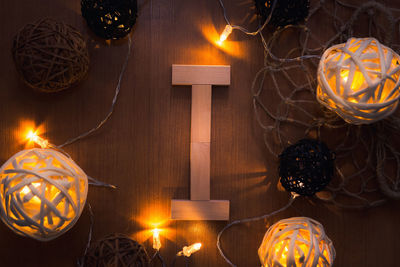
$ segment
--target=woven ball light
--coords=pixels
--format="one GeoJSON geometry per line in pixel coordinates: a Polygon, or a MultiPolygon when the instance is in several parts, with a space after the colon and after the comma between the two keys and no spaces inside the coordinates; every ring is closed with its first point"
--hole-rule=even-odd
{"type": "MultiPolygon", "coordinates": [[[[310,1],[308,0],[277,0],[273,13],[269,22],[272,25],[276,27],[283,27],[287,25],[297,24],[303,22],[307,17],[309,13],[310,1]]],[[[273,4],[275,0],[254,0],[257,12],[263,19],[265,21],[269,16],[271,12],[273,4]]]]}
{"type": "Polygon", "coordinates": [[[324,143],[313,139],[303,139],[285,149],[279,156],[279,170],[280,182],[285,189],[290,192],[305,196],[311,196],[325,188],[328,185],[332,178],[334,173],[334,155],[324,143]]]}
{"type": "Polygon", "coordinates": [[[273,267],[277,266],[284,267],[328,267],[332,266],[335,258],[335,250],[331,241],[326,235],[323,226],[318,222],[312,219],[305,217],[292,217],[294,218],[284,219],[278,222],[269,228],[264,237],[261,245],[258,251],[259,258],[263,267],[273,267]]]}
{"type": "Polygon", "coordinates": [[[81,9],[82,15],[85,19],[89,27],[95,34],[104,39],[119,39],[125,37],[131,30],[136,21],[137,13],[137,0],[81,0],[81,9]]]}
{"type": "Polygon", "coordinates": [[[89,53],[85,41],[79,31],[69,25],[50,19],[43,19],[32,24],[28,24],[18,32],[13,41],[12,53],[16,68],[26,85],[43,92],[57,92],[69,88],[82,80],[87,74],[89,67],[89,53]]]}
{"type": "Polygon", "coordinates": [[[318,81],[317,98],[319,102],[329,109],[335,112],[347,122],[353,124],[369,124],[383,119],[393,113],[397,108],[400,95],[399,87],[400,65],[400,56],[391,49],[381,44],[375,38],[351,38],[345,43],[339,44],[331,47],[324,52],[321,58],[318,69],[318,81]]]}
{"type": "Polygon", "coordinates": [[[3,165],[0,169],[0,213],[2,221],[15,232],[21,235],[33,238],[40,241],[49,241],[59,236],[69,230],[77,221],[81,214],[85,204],[88,190],[88,180],[86,175],[74,161],[62,153],[52,149],[42,149],[36,148],[34,149],[24,150],[16,154],[7,161],[3,165]]]}
{"type": "Polygon", "coordinates": [[[108,267],[150,267],[150,260],[148,255],[145,249],[142,245],[126,236],[121,234],[113,234],[102,239],[93,244],[86,255],[84,260],[85,266],[108,267]]]}

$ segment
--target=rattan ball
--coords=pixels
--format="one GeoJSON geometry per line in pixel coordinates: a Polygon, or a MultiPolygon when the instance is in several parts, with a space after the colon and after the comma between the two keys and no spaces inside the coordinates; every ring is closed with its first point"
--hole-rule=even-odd
{"type": "Polygon", "coordinates": [[[25,236],[33,238],[40,241],[48,241],[56,238],[72,228],[79,218],[85,205],[88,189],[88,180],[86,175],[81,169],[73,160],[62,153],[52,149],[43,149],[36,148],[21,151],[13,156],[7,161],[3,165],[0,169],[0,216],[3,222],[16,233],[25,236]]]}
{"type": "Polygon", "coordinates": [[[393,113],[397,108],[400,97],[400,56],[390,48],[383,45],[377,40],[373,38],[351,38],[345,43],[335,45],[327,49],[321,57],[318,69],[318,81],[317,98],[319,102],[329,109],[335,112],[347,122],[353,124],[368,124],[376,122],[385,118],[393,113]]]}
{"type": "MultiPolygon", "coordinates": [[[[283,27],[287,25],[297,24],[303,22],[307,17],[309,13],[310,1],[308,0],[277,0],[275,8],[271,17],[270,24],[276,27],[283,27]]],[[[270,14],[273,4],[275,0],[254,0],[257,12],[263,19],[264,22],[270,14]]]]}
{"type": "Polygon", "coordinates": [[[328,267],[333,266],[336,253],[332,242],[325,233],[323,226],[318,222],[310,218],[304,217],[294,217],[281,220],[269,228],[264,237],[258,252],[262,267],[281,267],[285,266],[296,267],[328,267]]]}
{"type": "Polygon", "coordinates": [[[131,30],[136,21],[137,13],[137,0],[81,0],[81,9],[82,15],[85,19],[89,27],[95,34],[104,39],[119,39],[125,37],[131,30]]]}
{"type": "Polygon", "coordinates": [[[121,234],[114,234],[106,237],[98,241],[92,245],[85,257],[85,266],[108,267],[150,267],[150,260],[148,255],[145,249],[142,245],[126,236],[121,234]]]}
{"type": "Polygon", "coordinates": [[[279,167],[280,182],[287,191],[299,194],[305,196],[311,196],[325,188],[328,185],[332,178],[334,173],[334,162],[335,156],[324,143],[313,139],[304,139],[299,141],[295,144],[288,147],[280,154],[279,158],[280,162],[279,167]]]}
{"type": "Polygon", "coordinates": [[[18,32],[13,41],[12,53],[16,68],[25,83],[34,89],[44,92],[57,92],[69,88],[82,80],[87,74],[89,67],[89,53],[85,41],[80,32],[71,26],[51,19],[43,19],[31,24],[28,24],[18,32]]]}

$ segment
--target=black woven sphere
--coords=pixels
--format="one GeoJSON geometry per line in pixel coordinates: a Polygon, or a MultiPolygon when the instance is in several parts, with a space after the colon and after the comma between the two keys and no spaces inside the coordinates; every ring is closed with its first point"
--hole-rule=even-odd
{"type": "Polygon", "coordinates": [[[305,196],[311,196],[325,188],[331,180],[334,173],[334,155],[323,142],[312,139],[304,139],[285,149],[279,157],[280,161],[279,169],[280,181],[282,185],[287,191],[296,193],[305,196]]]}
{"type": "Polygon", "coordinates": [[[81,12],[91,30],[100,37],[106,39],[119,39],[125,37],[131,30],[136,21],[137,13],[137,0],[81,0],[81,12]]]}
{"type": "MultiPolygon", "coordinates": [[[[270,21],[269,24],[270,24],[276,27],[282,27],[287,25],[296,24],[304,21],[307,17],[309,13],[310,0],[276,0],[277,2],[270,21]]],[[[254,0],[257,12],[263,19],[264,22],[268,17],[271,11],[273,4],[275,0],[254,0]]]]}

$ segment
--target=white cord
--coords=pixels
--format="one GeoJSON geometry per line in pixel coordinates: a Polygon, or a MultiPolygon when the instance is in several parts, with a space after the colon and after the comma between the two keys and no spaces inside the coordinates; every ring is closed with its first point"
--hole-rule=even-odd
{"type": "Polygon", "coordinates": [[[123,65],[119,76],[117,85],[115,89],[115,92],[113,100],[109,111],[103,120],[102,120],[93,128],[88,131],[83,133],[76,137],[72,138],[68,140],[64,143],[56,147],[60,149],[77,141],[86,137],[90,135],[101,128],[109,119],[111,116],[114,110],[117,101],[121,86],[121,82],[127,66],[131,52],[132,44],[131,37],[132,36],[128,35],[128,51],[123,65]]]}
{"type": "Polygon", "coordinates": [[[268,218],[269,217],[281,212],[287,209],[291,206],[295,199],[298,195],[294,194],[292,194],[290,198],[288,203],[283,207],[277,210],[267,214],[255,217],[237,220],[232,222],[228,224],[218,233],[217,240],[217,247],[220,254],[229,265],[233,267],[237,266],[231,262],[223,252],[221,246],[220,240],[222,235],[224,231],[233,226],[237,224],[239,224],[256,221],[268,218]]]}

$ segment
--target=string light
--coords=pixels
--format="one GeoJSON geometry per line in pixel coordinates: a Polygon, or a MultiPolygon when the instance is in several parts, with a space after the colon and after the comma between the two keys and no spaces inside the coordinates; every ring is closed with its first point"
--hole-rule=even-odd
{"type": "Polygon", "coordinates": [[[219,42],[218,40],[217,43],[218,45],[222,45],[222,44],[228,37],[232,32],[233,28],[231,25],[226,25],[221,35],[220,36],[219,42]]]}
{"type": "Polygon", "coordinates": [[[37,133],[31,130],[30,130],[27,135],[27,139],[28,139],[33,142],[37,144],[42,148],[47,148],[49,147],[49,143],[48,140],[44,139],[37,135],[37,133]]]}
{"type": "Polygon", "coordinates": [[[156,228],[152,230],[153,234],[153,249],[157,250],[158,251],[159,251],[161,247],[160,234],[160,230],[156,228]]]}
{"type": "Polygon", "coordinates": [[[177,253],[177,256],[181,256],[190,257],[191,255],[192,254],[200,250],[202,246],[202,244],[200,243],[196,243],[189,246],[184,246],[181,251],[177,253]]]}

